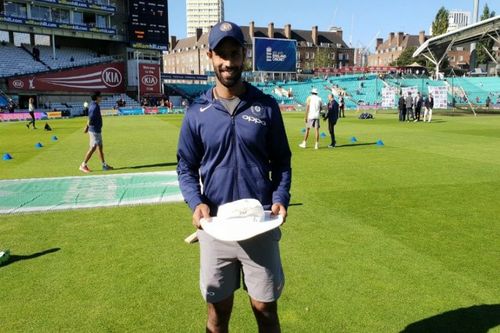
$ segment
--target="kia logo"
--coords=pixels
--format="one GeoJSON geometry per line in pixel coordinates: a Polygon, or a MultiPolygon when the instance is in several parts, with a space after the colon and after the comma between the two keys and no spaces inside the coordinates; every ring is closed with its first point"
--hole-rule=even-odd
{"type": "Polygon", "coordinates": [[[22,80],[16,79],[18,80],[14,80],[12,84],[14,88],[20,89],[24,87],[24,82],[22,80]]]}
{"type": "Polygon", "coordinates": [[[107,67],[109,68],[104,69],[101,76],[103,82],[109,87],[115,87],[119,86],[122,82],[122,75],[118,69],[111,67],[107,67]]]}
{"type": "Polygon", "coordinates": [[[152,75],[144,75],[141,80],[144,85],[149,86],[154,86],[158,84],[158,78],[152,75]]]}

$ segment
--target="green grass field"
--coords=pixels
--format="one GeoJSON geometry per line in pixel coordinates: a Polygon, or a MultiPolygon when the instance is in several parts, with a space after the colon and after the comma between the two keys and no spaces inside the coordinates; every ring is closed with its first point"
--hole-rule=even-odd
{"type": "MultiPolygon", "coordinates": [[[[395,114],[376,115],[375,120],[358,120],[351,114],[340,120],[337,129],[338,149],[326,149],[327,139],[322,139],[322,150],[300,149],[303,114],[285,114],[285,121],[293,156],[292,203],[281,243],[282,256],[286,277],[286,286],[279,304],[283,332],[479,332],[500,332],[500,204],[500,117],[481,115],[477,117],[435,115],[433,123],[398,123],[395,114]],[[382,147],[373,144],[380,139],[386,144],[382,147]],[[358,139],[356,145],[350,142],[352,135],[358,139]]],[[[0,332],[200,332],[204,330],[205,306],[198,288],[198,245],[186,245],[182,239],[193,231],[190,212],[184,203],[166,204],[0,216],[0,248],[10,248],[15,261],[0,268],[0,332]]],[[[81,175],[78,169],[89,141],[82,131],[85,118],[51,121],[53,132],[27,130],[24,123],[0,123],[0,154],[9,152],[15,159],[0,162],[0,179],[81,175]],[[35,142],[42,142],[45,148],[34,149],[35,142]],[[58,135],[57,143],[50,140],[52,135],[58,135]]],[[[177,138],[182,116],[109,117],[104,119],[104,136],[107,161],[121,172],[144,172],[175,169],[177,138]]],[[[240,289],[237,293],[231,326],[233,332],[257,332],[246,294],[240,289]]],[[[95,156],[89,166],[98,170],[99,164],[95,156]]]]}

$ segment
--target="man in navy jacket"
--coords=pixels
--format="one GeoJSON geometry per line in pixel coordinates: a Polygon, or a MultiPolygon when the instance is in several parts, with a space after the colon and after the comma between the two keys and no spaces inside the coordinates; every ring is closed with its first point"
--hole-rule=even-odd
{"type": "Polygon", "coordinates": [[[339,117],[339,105],[332,94],[328,94],[328,99],[327,110],[324,116],[324,120],[328,120],[328,124],[329,132],[331,136],[331,144],[327,147],[331,148],[334,148],[336,144],[335,133],[335,132],[334,128],[336,124],[339,117]]]}
{"type": "MultiPolygon", "coordinates": [[[[200,229],[200,219],[215,216],[220,205],[240,199],[251,198],[259,200],[265,209],[270,209],[274,215],[280,214],[285,220],[290,199],[291,171],[291,154],[279,106],[274,99],[242,80],[241,76],[245,58],[244,38],[240,27],[230,22],[221,22],[214,26],[209,35],[209,50],[207,54],[213,65],[216,76],[216,85],[195,101],[186,112],[180,135],[177,155],[179,184],[185,200],[193,212],[193,225],[200,229]]],[[[242,275],[260,331],[279,332],[280,328],[277,309],[277,300],[281,293],[284,283],[278,244],[281,234],[279,228],[244,242],[224,242],[216,240],[202,230],[197,231],[200,242],[200,288],[208,306],[207,332],[223,332],[227,330],[233,302],[233,292],[239,288],[242,275]]]]}

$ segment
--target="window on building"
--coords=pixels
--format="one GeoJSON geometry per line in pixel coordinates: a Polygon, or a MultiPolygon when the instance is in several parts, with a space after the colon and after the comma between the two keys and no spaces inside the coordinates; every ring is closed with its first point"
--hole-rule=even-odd
{"type": "Polygon", "coordinates": [[[52,9],[52,21],[58,22],[61,23],[70,23],[70,15],[69,10],[59,9],[60,8],[56,8],[52,9]]]}
{"type": "Polygon", "coordinates": [[[5,2],[5,15],[8,16],[12,16],[22,18],[27,18],[27,9],[26,4],[21,4],[15,3],[8,1],[9,2],[5,2]]]}
{"type": "Polygon", "coordinates": [[[106,17],[101,15],[96,15],[96,27],[105,28],[107,27],[106,17]]]}
{"type": "Polygon", "coordinates": [[[36,5],[32,5],[31,8],[31,18],[38,19],[38,20],[51,21],[51,12],[49,8],[47,7],[40,6],[36,5]]]}
{"type": "Polygon", "coordinates": [[[0,41],[10,42],[9,41],[9,35],[8,31],[0,31],[0,41]]]}
{"type": "Polygon", "coordinates": [[[46,35],[41,35],[35,34],[34,39],[35,44],[37,45],[41,45],[50,46],[50,36],[46,35]]]}
{"type": "Polygon", "coordinates": [[[73,14],[73,24],[77,24],[81,25],[84,24],[83,17],[83,13],[81,12],[74,11],[73,14]]]}
{"type": "Polygon", "coordinates": [[[26,33],[20,33],[14,32],[14,45],[19,46],[21,46],[21,44],[30,44],[30,34],[26,33]]]}

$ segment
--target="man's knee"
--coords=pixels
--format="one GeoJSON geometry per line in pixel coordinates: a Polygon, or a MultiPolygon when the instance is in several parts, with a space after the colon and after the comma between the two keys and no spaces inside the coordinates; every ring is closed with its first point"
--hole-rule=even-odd
{"type": "Polygon", "coordinates": [[[251,302],[253,311],[258,321],[263,325],[268,326],[272,326],[279,325],[279,322],[277,308],[277,302],[260,302],[252,299],[251,302]]]}

